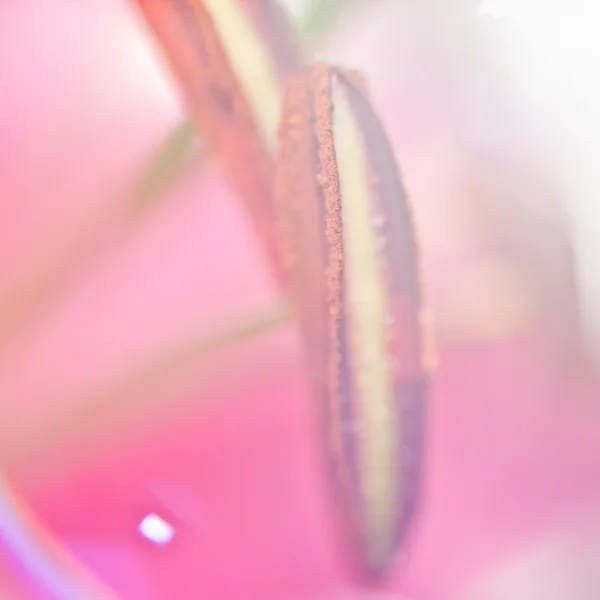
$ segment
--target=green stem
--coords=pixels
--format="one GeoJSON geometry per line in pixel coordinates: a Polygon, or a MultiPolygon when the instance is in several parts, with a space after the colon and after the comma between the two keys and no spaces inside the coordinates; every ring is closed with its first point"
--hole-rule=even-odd
{"type": "Polygon", "coordinates": [[[132,207],[133,211],[137,212],[146,208],[148,201],[155,197],[157,193],[164,189],[169,182],[177,173],[182,164],[190,156],[193,145],[197,137],[194,123],[186,119],[178,124],[159,147],[150,161],[150,165],[145,170],[134,193],[135,201],[132,207]]]}
{"type": "Polygon", "coordinates": [[[314,9],[313,11],[304,22],[302,26],[302,31],[303,37],[307,38],[311,42],[325,35],[329,28],[344,9],[355,0],[321,0],[314,9]]]}
{"type": "MultiPolygon", "coordinates": [[[[176,175],[181,165],[190,154],[191,149],[198,135],[195,125],[190,119],[185,118],[168,136],[158,150],[148,169],[142,177],[139,192],[140,203],[144,203],[147,199],[152,197],[176,175]]],[[[303,24],[301,32],[303,38],[312,43],[316,41],[325,34],[338,15],[355,0],[321,0],[303,24]]]]}
{"type": "MultiPolygon", "coordinates": [[[[208,333],[204,325],[197,333],[191,334],[137,360],[125,368],[103,377],[74,398],[58,399],[52,405],[70,407],[60,413],[54,413],[50,418],[26,419],[27,431],[18,431],[13,435],[4,453],[4,463],[13,466],[35,464],[37,458],[58,451],[61,455],[73,448],[81,452],[82,444],[89,445],[96,435],[108,432],[112,433],[151,416],[164,415],[172,418],[184,410],[184,406],[178,405],[172,394],[167,393],[161,386],[178,382],[178,376],[190,369],[202,369],[203,361],[213,358],[216,353],[222,352],[257,338],[286,324],[290,318],[288,306],[281,301],[267,306],[247,311],[243,315],[231,318],[208,333]],[[153,394],[160,387],[161,393],[153,394]]],[[[211,401],[197,398],[200,403],[211,401]]]]}

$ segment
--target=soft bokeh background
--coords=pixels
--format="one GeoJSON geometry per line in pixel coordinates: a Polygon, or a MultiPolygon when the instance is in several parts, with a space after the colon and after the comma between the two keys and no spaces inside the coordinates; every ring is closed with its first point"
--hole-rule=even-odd
{"type": "MultiPolygon", "coordinates": [[[[0,454],[5,472],[56,537],[123,599],[318,599],[379,597],[354,587],[339,558],[313,432],[313,416],[301,368],[301,354],[293,324],[226,351],[176,360],[163,377],[143,370],[131,388],[112,384],[144,362],[198,337],[238,313],[277,302],[277,295],[243,211],[213,163],[193,157],[146,210],[137,210],[130,194],[157,148],[184,117],[179,96],[132,4],[124,0],[9,0],[0,6],[0,400],[0,454]],[[96,397],[113,393],[119,405],[156,407],[150,417],[133,412],[115,422],[97,407],[96,397]],[[137,526],[151,513],[173,526],[174,537],[161,547],[141,535],[137,526]]],[[[598,376],[600,337],[600,282],[594,262],[600,238],[600,215],[595,201],[600,147],[598,10],[593,3],[355,0],[341,3],[312,45],[318,55],[365,71],[376,104],[390,132],[413,203],[422,246],[425,290],[435,326],[439,364],[433,383],[423,499],[419,518],[385,590],[419,600],[592,600],[600,596],[600,410],[598,376]]],[[[3,522],[0,597],[47,598],[15,557],[3,522]]],[[[288,1],[300,24],[318,3],[288,1]]]]}

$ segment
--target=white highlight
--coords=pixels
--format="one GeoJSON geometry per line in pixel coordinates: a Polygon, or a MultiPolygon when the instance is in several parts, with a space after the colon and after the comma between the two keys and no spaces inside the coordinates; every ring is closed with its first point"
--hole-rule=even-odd
{"type": "Polygon", "coordinates": [[[542,113],[549,139],[555,139],[555,150],[561,170],[563,188],[567,197],[565,201],[573,237],[580,308],[587,350],[600,370],[600,278],[596,264],[600,251],[600,209],[598,201],[600,158],[600,73],[600,39],[597,33],[600,27],[600,2],[594,0],[549,2],[540,0],[483,0],[478,11],[483,15],[509,18],[518,28],[522,44],[520,69],[524,74],[522,84],[534,98],[536,118],[542,113]]]}
{"type": "Polygon", "coordinates": [[[570,71],[576,63],[584,62],[595,63],[600,54],[600,45],[597,41],[597,28],[600,15],[600,5],[592,3],[582,3],[576,6],[570,6],[566,1],[554,3],[537,0],[483,0],[479,8],[479,14],[497,18],[508,17],[519,29],[522,37],[543,62],[554,67],[570,71]]]}
{"type": "Polygon", "coordinates": [[[147,539],[158,545],[166,545],[171,541],[175,534],[175,528],[159,516],[153,513],[146,515],[138,527],[139,532],[147,539]]]}

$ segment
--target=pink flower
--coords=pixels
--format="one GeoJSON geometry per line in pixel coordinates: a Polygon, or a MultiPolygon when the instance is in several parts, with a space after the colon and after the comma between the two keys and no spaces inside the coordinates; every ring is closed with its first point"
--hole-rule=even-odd
{"type": "MultiPolygon", "coordinates": [[[[277,599],[332,598],[353,584],[341,560],[315,440],[313,416],[295,327],[289,326],[202,361],[185,363],[170,380],[144,386],[137,403],[170,404],[152,418],[123,420],[116,436],[106,424],[75,420],[82,433],[52,428],[70,414],[85,415],[86,391],[173,342],[212,328],[238,311],[275,302],[279,296],[245,213],[213,165],[189,170],[156,208],[138,221],[121,207],[154,148],[182,117],[180,102],[134,7],[124,1],[20,0],[0,7],[0,77],[4,83],[0,127],[1,234],[0,239],[0,396],[4,413],[0,421],[0,453],[6,473],[57,538],[122,599],[277,599]],[[42,273],[60,250],[82,256],[74,277],[62,277],[60,286],[19,287],[22,273],[42,273]],[[172,540],[159,546],[140,534],[139,526],[147,515],[156,515],[175,528],[172,540]]],[[[415,203],[425,257],[425,281],[440,328],[440,365],[431,399],[423,499],[414,531],[385,588],[419,600],[466,597],[470,587],[560,524],[583,516],[600,495],[597,386],[579,368],[565,365],[564,339],[556,334],[571,329],[545,310],[556,272],[532,286],[523,312],[510,307],[468,320],[453,299],[454,284],[505,260],[509,242],[496,242],[496,228],[477,213],[478,200],[466,192],[472,164],[450,162],[458,143],[453,118],[432,101],[441,73],[420,79],[434,61],[416,41],[406,42],[403,57],[415,51],[423,64],[403,79],[392,61],[382,63],[385,39],[382,21],[399,22],[389,7],[350,17],[326,52],[345,56],[344,39],[363,35],[365,51],[355,61],[372,79],[375,99],[391,132],[415,203]],[[445,213],[453,221],[440,224],[436,212],[453,201],[459,208],[445,213]],[[506,326],[482,330],[481,325],[511,313],[506,326]]],[[[0,565],[0,594],[40,594],[8,552],[0,565]]],[[[484,294],[474,307],[491,299],[484,294]]]]}

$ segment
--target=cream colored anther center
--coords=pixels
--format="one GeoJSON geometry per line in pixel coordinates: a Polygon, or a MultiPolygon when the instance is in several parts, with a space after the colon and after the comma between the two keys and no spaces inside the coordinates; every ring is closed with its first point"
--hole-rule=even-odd
{"type": "Polygon", "coordinates": [[[264,43],[250,19],[244,14],[236,0],[204,0],[204,4],[211,17],[216,30],[228,56],[231,66],[241,86],[255,121],[270,152],[274,153],[276,145],[276,134],[280,114],[281,92],[275,64],[270,55],[268,46],[264,43]]]}
{"type": "Polygon", "coordinates": [[[358,445],[364,507],[370,537],[367,541],[370,564],[377,567],[387,556],[391,548],[396,486],[396,452],[394,440],[394,416],[391,410],[393,399],[393,388],[389,366],[387,317],[389,313],[388,300],[385,292],[378,234],[374,225],[373,201],[363,141],[342,86],[333,82],[333,135],[340,180],[345,264],[344,277],[345,311],[349,334],[351,370],[356,397],[354,407],[361,437],[358,445]]]}

